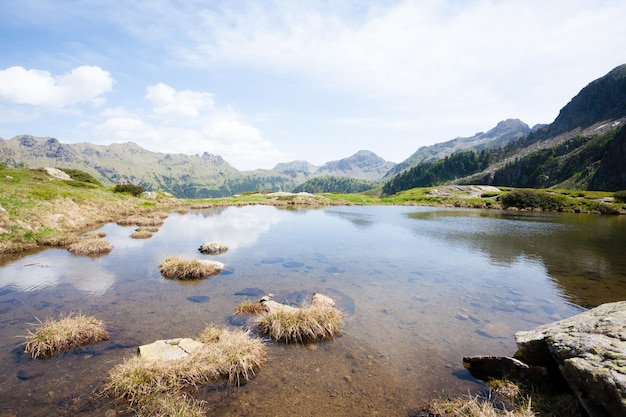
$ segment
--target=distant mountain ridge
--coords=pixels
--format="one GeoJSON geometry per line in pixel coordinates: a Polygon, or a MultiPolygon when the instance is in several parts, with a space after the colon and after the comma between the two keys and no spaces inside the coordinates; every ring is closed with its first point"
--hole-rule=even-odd
{"type": "Polygon", "coordinates": [[[315,171],[314,176],[329,176],[348,177],[357,179],[372,180],[377,180],[383,178],[386,173],[393,168],[397,164],[385,160],[374,153],[366,150],[361,150],[351,156],[337,161],[328,162],[315,171]]]}
{"type": "Polygon", "coordinates": [[[521,138],[527,135],[531,130],[529,126],[523,122],[517,119],[508,119],[498,123],[495,127],[487,132],[479,132],[470,137],[460,137],[444,142],[429,146],[425,146],[421,147],[407,159],[399,163],[385,175],[385,178],[389,178],[399,173],[415,166],[423,162],[429,162],[439,160],[456,152],[471,150],[479,151],[483,149],[489,149],[503,146],[510,142],[521,138]]]}
{"type": "Polygon", "coordinates": [[[294,175],[297,174],[304,174],[309,177],[331,176],[344,177],[366,180],[378,180],[384,177],[396,164],[385,160],[371,151],[365,150],[361,150],[349,157],[334,161],[330,161],[319,167],[301,160],[277,164],[273,169],[273,171],[294,175]]]}
{"type": "Polygon", "coordinates": [[[10,166],[53,167],[78,169],[88,172],[106,186],[122,183],[130,183],[143,186],[147,189],[166,191],[183,198],[221,197],[255,190],[289,191],[313,177],[331,175],[365,180],[380,179],[395,164],[386,161],[370,151],[359,151],[355,155],[317,167],[305,161],[296,161],[279,164],[272,170],[238,171],[219,156],[213,155],[205,152],[202,156],[151,152],[131,142],[104,146],[85,143],[65,144],[54,138],[39,138],[28,135],[21,135],[9,140],[0,139],[0,162],[10,166]]]}

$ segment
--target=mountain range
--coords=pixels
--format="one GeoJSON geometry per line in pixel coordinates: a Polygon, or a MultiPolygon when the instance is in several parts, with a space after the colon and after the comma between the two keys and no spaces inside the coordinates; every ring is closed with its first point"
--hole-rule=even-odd
{"type": "Polygon", "coordinates": [[[565,188],[614,190],[626,188],[626,65],[621,65],[585,87],[562,109],[552,124],[530,127],[518,119],[505,119],[488,131],[419,148],[405,160],[397,164],[387,161],[370,151],[362,150],[346,158],[316,166],[305,161],[280,163],[270,170],[239,171],[219,156],[206,153],[202,155],[165,154],[148,151],[131,142],[105,146],[86,143],[66,144],[54,138],[23,135],[7,140],[0,138],[0,163],[11,166],[74,168],[88,172],[106,186],[124,183],[141,185],[148,190],[162,190],[183,198],[218,197],[259,190],[284,191],[306,189],[306,182],[315,180],[315,189],[322,189],[326,177],[336,186],[339,182],[333,178],[348,178],[372,182],[372,188],[384,184],[383,189],[392,192],[416,186],[435,185],[444,182],[503,185],[538,188],[556,186],[565,188]],[[467,165],[468,160],[481,162],[467,165]],[[453,165],[464,164],[461,170],[453,165]],[[432,168],[439,173],[433,177],[432,168]]]}

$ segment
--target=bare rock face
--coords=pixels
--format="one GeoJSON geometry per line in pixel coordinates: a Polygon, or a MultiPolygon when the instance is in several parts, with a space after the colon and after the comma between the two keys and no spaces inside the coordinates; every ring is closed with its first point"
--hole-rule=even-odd
{"type": "Polygon", "coordinates": [[[536,364],[543,364],[550,360],[556,361],[563,375],[591,417],[602,416],[626,416],[626,300],[602,305],[564,320],[544,325],[530,331],[517,332],[515,336],[519,352],[526,362],[536,364]]]}
{"type": "Polygon", "coordinates": [[[62,180],[71,180],[71,177],[65,172],[59,169],[50,167],[44,167],[45,170],[48,174],[49,175],[62,180]]]}

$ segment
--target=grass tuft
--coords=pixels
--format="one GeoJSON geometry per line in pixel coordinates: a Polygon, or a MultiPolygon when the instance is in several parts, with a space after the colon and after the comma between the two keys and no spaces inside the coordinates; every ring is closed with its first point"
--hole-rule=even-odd
{"type": "Polygon", "coordinates": [[[322,294],[314,294],[310,304],[304,303],[300,307],[296,307],[278,303],[272,300],[270,295],[263,297],[259,302],[254,304],[248,301],[244,301],[235,308],[235,314],[239,316],[246,315],[255,315],[253,322],[257,325],[259,332],[270,336],[273,340],[288,343],[305,343],[319,341],[323,339],[332,338],[341,333],[341,326],[343,319],[343,313],[335,307],[334,300],[322,294]]]}
{"type": "Polygon", "coordinates": [[[33,331],[29,329],[25,349],[25,353],[31,354],[33,358],[49,357],[53,355],[64,351],[78,348],[109,339],[109,335],[101,321],[91,316],[87,316],[80,314],[71,314],[57,320],[53,320],[48,318],[43,321],[38,320],[37,329],[33,331]]]}
{"type": "Polygon", "coordinates": [[[160,271],[163,277],[168,279],[187,280],[196,280],[219,274],[223,270],[224,266],[222,263],[214,261],[202,260],[195,259],[189,260],[174,256],[165,259],[160,266],[160,271]]]}
{"type": "Polygon", "coordinates": [[[90,256],[94,257],[101,256],[107,254],[113,250],[113,245],[106,241],[98,237],[87,237],[69,245],[68,250],[71,253],[78,256],[90,256]]]}
{"type": "Polygon", "coordinates": [[[137,230],[131,234],[130,237],[134,239],[147,239],[152,237],[153,233],[147,230],[137,230]]]}
{"type": "Polygon", "coordinates": [[[442,417],[534,417],[536,414],[532,411],[530,400],[525,401],[523,405],[519,405],[509,411],[503,404],[499,403],[491,397],[485,398],[478,396],[469,396],[467,397],[458,397],[450,399],[436,399],[430,402],[429,408],[433,414],[442,417]]]}
{"type": "Polygon", "coordinates": [[[238,316],[251,315],[257,315],[265,312],[265,307],[260,303],[253,303],[247,300],[239,304],[234,310],[234,314],[238,316]]]}
{"type": "Polygon", "coordinates": [[[475,396],[470,395],[451,398],[438,398],[430,401],[427,407],[417,415],[447,417],[516,417],[553,416],[582,417],[587,415],[575,396],[568,388],[556,386],[550,383],[540,386],[529,386],[523,383],[506,379],[494,379],[487,382],[489,389],[487,393],[475,396]]]}
{"type": "Polygon", "coordinates": [[[298,308],[286,309],[275,309],[270,311],[266,314],[261,315],[258,320],[258,327],[260,332],[266,334],[276,341],[283,341],[286,343],[304,343],[318,341],[327,338],[332,338],[341,333],[341,325],[343,318],[343,314],[334,307],[325,305],[312,305],[298,308]]]}
{"type": "Polygon", "coordinates": [[[265,360],[265,347],[261,340],[250,336],[247,332],[226,330],[208,326],[198,338],[204,345],[185,357],[174,360],[147,360],[139,356],[128,359],[112,370],[101,394],[127,404],[130,409],[140,415],[171,416],[193,416],[204,415],[203,403],[192,398],[190,393],[199,386],[226,376],[230,381],[239,383],[242,378],[248,380],[252,378],[265,360]]]}
{"type": "Polygon", "coordinates": [[[42,246],[59,247],[63,247],[78,242],[78,236],[72,233],[64,233],[52,228],[47,227],[37,233],[33,236],[38,245],[42,246]]]}

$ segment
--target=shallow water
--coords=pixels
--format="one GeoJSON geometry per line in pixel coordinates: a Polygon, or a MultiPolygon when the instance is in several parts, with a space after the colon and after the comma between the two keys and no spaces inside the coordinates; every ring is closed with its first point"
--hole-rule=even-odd
{"type": "Polygon", "coordinates": [[[0,263],[0,415],[34,416],[55,415],[106,415],[124,408],[92,398],[111,368],[135,352],[138,345],[165,338],[196,336],[209,322],[221,326],[241,326],[231,312],[242,300],[256,300],[261,293],[273,293],[278,301],[296,303],[318,291],[333,297],[346,315],[341,338],[309,346],[268,344],[268,361],[253,380],[239,387],[220,383],[200,391],[197,397],[207,401],[211,415],[302,416],[408,415],[433,396],[476,392],[484,388],[463,369],[461,357],[476,354],[510,355],[515,351],[514,332],[563,318],[602,303],[626,299],[626,218],[618,217],[387,206],[286,210],[263,206],[209,209],[185,214],[172,213],[158,232],[148,240],[130,239],[133,228],[108,224],[101,229],[115,248],[109,255],[94,259],[74,256],[61,249],[50,249],[0,263]],[[74,311],[94,315],[106,322],[112,340],[46,360],[33,360],[23,354],[23,337],[36,318],[56,317],[74,311]],[[162,279],[157,269],[161,259],[171,255],[205,258],[196,250],[201,243],[219,240],[230,247],[225,254],[209,257],[227,264],[225,273],[196,283],[181,283],[162,279]]]}

